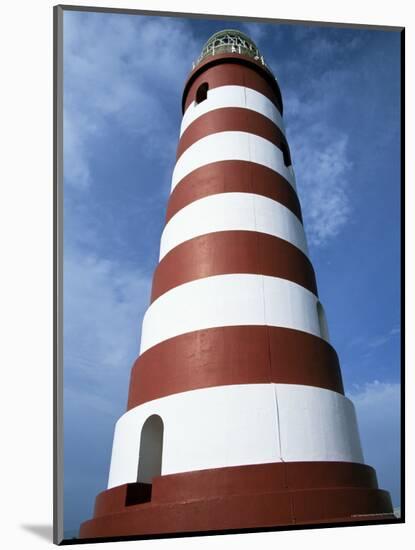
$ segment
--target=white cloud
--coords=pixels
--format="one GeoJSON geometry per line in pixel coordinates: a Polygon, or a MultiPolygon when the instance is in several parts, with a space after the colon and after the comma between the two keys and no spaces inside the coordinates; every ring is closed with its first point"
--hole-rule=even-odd
{"type": "Polygon", "coordinates": [[[376,469],[380,488],[390,491],[395,506],[400,505],[400,472],[399,468],[400,460],[400,384],[380,382],[376,380],[361,386],[356,386],[349,396],[355,404],[365,461],[376,469]]]}
{"type": "Polygon", "coordinates": [[[321,28],[297,26],[294,31],[296,41],[304,43],[304,52],[300,62],[295,59],[281,59],[279,63],[274,59],[275,72],[292,84],[288,88],[282,89],[284,104],[284,115],[300,199],[302,204],[306,230],[311,247],[322,247],[338,235],[353,216],[351,196],[354,167],[349,146],[349,136],[338,123],[339,118],[337,114],[341,109],[345,110],[353,108],[349,97],[342,92],[350,83],[353,73],[340,62],[346,51],[352,51],[360,45],[363,39],[355,37],[348,41],[329,35],[321,35],[321,28]]]}
{"type": "MultiPolygon", "coordinates": [[[[326,244],[329,240],[337,236],[350,217],[351,212],[348,175],[352,165],[347,153],[348,138],[345,134],[335,131],[321,122],[308,123],[305,119],[303,125],[307,127],[303,132],[297,127],[289,141],[292,152],[293,162],[301,201],[303,205],[305,226],[310,245],[319,246],[326,244]]],[[[293,109],[300,109],[294,102],[293,109]]],[[[289,127],[287,131],[290,136],[289,127]]]]}
{"type": "Polygon", "coordinates": [[[64,142],[64,172],[66,181],[75,185],[80,189],[84,189],[90,185],[90,172],[88,158],[88,151],[87,147],[88,141],[96,132],[96,127],[88,117],[83,116],[81,112],[71,111],[67,108],[64,112],[63,124],[64,142]]]}
{"type": "Polygon", "coordinates": [[[383,416],[388,409],[388,406],[393,403],[397,405],[400,402],[396,400],[399,399],[400,385],[395,383],[386,383],[375,380],[362,385],[355,385],[351,396],[356,406],[373,418],[375,416],[379,418],[383,416]]]}
{"type": "Polygon", "coordinates": [[[113,381],[121,372],[128,373],[139,351],[140,323],[149,299],[150,283],[149,277],[143,276],[139,269],[131,269],[114,261],[98,257],[92,254],[83,254],[71,251],[65,253],[64,268],[64,360],[65,386],[68,389],[75,388],[76,395],[88,394],[89,406],[95,404],[101,408],[105,405],[105,395],[110,393],[113,381]]]}
{"type": "Polygon", "coordinates": [[[190,70],[192,58],[196,56],[197,45],[183,22],[176,19],[123,16],[118,14],[105,15],[67,12],[64,21],[64,98],[65,120],[64,136],[66,181],[78,188],[86,188],[91,182],[90,152],[94,141],[107,132],[109,124],[118,124],[125,130],[138,136],[142,144],[141,151],[149,156],[156,155],[158,162],[165,162],[174,158],[175,140],[164,139],[169,131],[178,130],[167,126],[171,123],[166,115],[168,93],[179,94],[186,75],[190,70]]]}
{"type": "MultiPolygon", "coordinates": [[[[315,42],[314,32],[299,30],[299,35],[310,36],[310,48],[301,66],[292,66],[292,61],[281,61],[279,70],[282,75],[291,79],[293,74],[301,75],[296,86],[283,89],[285,123],[300,199],[302,204],[306,231],[311,247],[323,247],[340,233],[352,216],[351,192],[353,164],[349,148],[349,137],[343,129],[337,125],[338,118],[336,114],[339,108],[345,108],[341,101],[347,101],[339,91],[343,89],[352,74],[343,68],[332,68],[330,58],[335,54],[330,50],[329,41],[321,56],[324,60],[325,71],[316,71],[310,76],[307,63],[316,67],[313,57],[316,53],[312,46],[315,42]]],[[[333,51],[339,46],[333,44],[333,51]]]]}
{"type": "MultiPolygon", "coordinates": [[[[286,124],[287,135],[294,167],[299,195],[303,208],[304,221],[309,243],[313,247],[320,247],[325,245],[338,235],[349,220],[352,214],[350,195],[351,189],[350,175],[353,168],[348,146],[349,138],[345,132],[333,126],[336,119],[332,115],[337,96],[331,92],[333,86],[323,86],[321,82],[327,80],[328,76],[326,72],[317,80],[307,83],[302,90],[287,90],[284,95],[284,116],[286,124]]],[[[347,77],[342,73],[330,72],[330,81],[342,80],[347,77]]]]}

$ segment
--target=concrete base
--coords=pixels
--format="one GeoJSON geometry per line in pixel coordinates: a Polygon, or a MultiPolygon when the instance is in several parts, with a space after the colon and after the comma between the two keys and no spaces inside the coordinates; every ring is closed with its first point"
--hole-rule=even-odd
{"type": "Polygon", "coordinates": [[[234,530],[294,525],[395,519],[389,493],[378,489],[374,470],[368,466],[350,463],[281,463],[225,468],[155,477],[152,485],[134,483],[115,487],[99,494],[96,500],[94,518],[81,524],[80,538],[113,537],[234,530]]]}

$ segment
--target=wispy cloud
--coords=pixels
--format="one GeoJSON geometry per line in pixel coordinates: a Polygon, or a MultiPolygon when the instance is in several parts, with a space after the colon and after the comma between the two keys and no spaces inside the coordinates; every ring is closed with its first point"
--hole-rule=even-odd
{"type": "Polygon", "coordinates": [[[176,19],[125,16],[120,14],[104,15],[67,12],[64,21],[64,35],[65,113],[64,124],[65,174],[66,181],[77,188],[84,189],[91,184],[91,169],[90,158],[93,142],[116,125],[143,141],[142,152],[149,156],[156,155],[158,163],[170,161],[174,154],[175,140],[169,138],[169,134],[179,130],[171,127],[171,119],[165,115],[167,106],[172,99],[179,105],[179,92],[197,48],[194,38],[184,22],[176,19]]]}
{"type": "Polygon", "coordinates": [[[293,152],[294,164],[299,190],[304,207],[304,213],[305,225],[309,241],[312,246],[320,246],[325,244],[331,239],[338,235],[342,228],[348,222],[351,212],[348,184],[348,174],[352,165],[347,153],[348,138],[344,133],[337,132],[323,123],[316,122],[303,131],[294,132],[289,142],[293,152]]]}
{"type": "Polygon", "coordinates": [[[367,344],[369,348],[375,349],[383,346],[397,335],[400,334],[400,329],[399,327],[395,327],[385,334],[376,337],[371,340],[369,340],[367,344]]]}
{"type": "Polygon", "coordinates": [[[361,350],[363,349],[367,350],[369,347],[369,352],[366,353],[365,357],[372,356],[374,351],[383,346],[394,339],[401,331],[400,327],[396,326],[381,334],[379,334],[368,338],[362,335],[356,337],[351,340],[347,343],[348,348],[357,348],[361,350]]]}
{"type": "Polygon", "coordinates": [[[387,347],[394,343],[396,337],[400,334],[401,330],[399,326],[395,326],[382,334],[377,334],[370,336],[360,336],[355,338],[348,343],[348,348],[355,348],[358,353],[359,353],[358,360],[366,362],[378,357],[379,353],[383,353],[387,347]]]}
{"type": "Polygon", "coordinates": [[[339,58],[343,56],[345,52],[353,51],[363,46],[365,38],[364,30],[360,35],[356,31],[344,29],[340,34],[336,29],[327,27],[323,28],[318,26],[302,25],[296,25],[293,30],[292,34],[298,46],[302,46],[306,48],[308,54],[315,59],[323,57],[327,54],[331,55],[334,54],[339,58]]]}
{"type": "Polygon", "coordinates": [[[80,189],[85,189],[89,186],[91,178],[89,164],[88,143],[98,130],[96,122],[94,125],[93,119],[74,109],[65,108],[63,117],[64,139],[64,168],[65,180],[80,189]]]}
{"type": "Polygon", "coordinates": [[[286,94],[288,99],[285,103],[285,116],[287,131],[299,193],[303,206],[305,224],[310,246],[322,247],[339,234],[352,215],[352,210],[350,197],[351,187],[350,176],[353,166],[349,151],[349,138],[345,132],[334,126],[334,119],[330,116],[331,98],[325,96],[323,91],[318,99],[310,90],[308,99],[294,91],[286,94]]]}
{"type": "Polygon", "coordinates": [[[385,333],[380,335],[374,336],[366,340],[359,342],[362,348],[363,352],[361,358],[362,360],[367,361],[377,357],[379,353],[384,351],[387,344],[391,344],[397,335],[400,334],[400,327],[395,327],[385,333]]]}
{"type": "Polygon", "coordinates": [[[397,406],[399,406],[400,392],[400,384],[383,382],[376,380],[362,384],[354,384],[349,396],[360,410],[365,409],[368,414],[364,414],[367,418],[375,416],[379,417],[385,414],[387,406],[382,410],[383,404],[387,403],[391,404],[392,402],[397,406]]]}
{"type": "Polygon", "coordinates": [[[339,34],[323,33],[318,28],[297,26],[292,33],[295,41],[301,45],[302,50],[301,63],[292,58],[271,59],[272,68],[277,75],[281,75],[281,82],[289,82],[288,86],[282,89],[284,100],[284,115],[300,198],[302,203],[306,230],[311,247],[322,247],[333,240],[353,217],[353,210],[351,196],[354,166],[349,146],[349,136],[343,128],[338,125],[338,109],[350,108],[348,98],[341,93],[352,76],[349,63],[347,70],[341,61],[346,52],[352,52],[357,48],[362,40],[354,35],[352,39],[339,39],[339,34]]]}
{"type": "Polygon", "coordinates": [[[64,264],[65,282],[64,307],[64,325],[65,357],[71,366],[65,371],[76,377],[75,370],[79,371],[93,384],[102,380],[108,370],[121,369],[130,369],[132,361],[138,353],[140,329],[140,321],[148,302],[150,279],[142,274],[139,269],[129,269],[113,260],[98,257],[92,254],[72,253],[65,254],[64,264]]]}

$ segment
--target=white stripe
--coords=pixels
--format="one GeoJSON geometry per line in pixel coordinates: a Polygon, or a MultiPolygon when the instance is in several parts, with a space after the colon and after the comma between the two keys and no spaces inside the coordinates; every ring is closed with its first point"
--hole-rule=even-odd
{"type": "Polygon", "coordinates": [[[210,163],[228,160],[237,160],[248,161],[266,166],[281,175],[295,188],[295,177],[292,167],[285,166],[282,151],[270,141],[251,133],[235,131],[225,131],[206,136],[197,141],[184,151],[177,161],[173,172],[171,190],[186,176],[194,170],[210,163]]]}
{"type": "Polygon", "coordinates": [[[188,126],[199,117],[213,110],[224,108],[245,108],[256,112],[268,118],[277,125],[285,135],[285,130],[283,120],[278,110],[269,98],[257,91],[246,87],[233,85],[222,86],[208,90],[207,99],[197,105],[194,101],[189,105],[184,114],[182,119],[180,135],[182,135],[188,126]]]}
{"type": "Polygon", "coordinates": [[[317,305],[318,298],[311,292],[300,285],[285,279],[263,275],[249,274],[224,274],[198,279],[175,287],[162,295],[151,304],[145,314],[142,326],[140,353],[165,340],[184,333],[215,327],[249,325],[265,325],[285,327],[302,331],[321,337],[317,305]]]}
{"type": "Polygon", "coordinates": [[[249,384],[211,387],[175,394],[148,402],[130,410],[118,420],[115,431],[108,488],[136,481],[141,428],[147,418],[153,414],[160,415],[164,425],[162,461],[162,475],[206,469],[286,461],[340,461],[364,463],[353,404],[349,399],[334,391],[307,386],[278,384],[249,384]]]}
{"type": "Polygon", "coordinates": [[[308,255],[306,238],[303,226],[295,214],[279,202],[264,196],[247,193],[231,192],[211,195],[193,202],[181,209],[169,221],[162,232],[160,247],[160,260],[171,250],[178,245],[188,240],[204,234],[221,231],[239,230],[256,231],[279,237],[289,242],[301,250],[304,254],[308,255]]]}

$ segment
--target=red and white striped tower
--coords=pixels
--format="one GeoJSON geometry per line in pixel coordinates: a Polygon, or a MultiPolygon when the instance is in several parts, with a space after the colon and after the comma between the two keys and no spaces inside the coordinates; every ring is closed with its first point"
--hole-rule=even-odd
{"type": "Polygon", "coordinates": [[[154,273],[151,302],[143,320],[140,355],[132,368],[127,411],[116,423],[108,488],[96,498],[94,518],[82,524],[80,537],[92,537],[232,529],[393,517],[389,493],[378,489],[375,470],[364,463],[353,404],[345,396],[336,352],[330,344],[323,308],[318,297],[314,272],[309,256],[282,117],[282,101],[278,84],[252,41],[241,32],[226,30],[211,36],[184,86],[183,118],[164,231],[161,238],[160,261],[154,273]]]}

